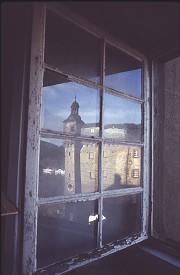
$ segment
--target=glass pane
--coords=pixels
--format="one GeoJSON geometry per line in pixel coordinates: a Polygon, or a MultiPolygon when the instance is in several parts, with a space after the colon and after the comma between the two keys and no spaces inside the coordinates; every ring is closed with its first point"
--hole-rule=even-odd
{"type": "Polygon", "coordinates": [[[97,218],[92,219],[92,217],[96,217],[97,213],[97,201],[89,201],[87,202],[78,202],[74,203],[70,202],[64,203],[60,202],[55,204],[43,205],[39,206],[38,225],[37,248],[37,266],[40,267],[65,259],[96,248],[97,240],[97,218]]]}
{"type": "Polygon", "coordinates": [[[136,187],[140,186],[141,182],[141,148],[133,146],[126,146],[115,144],[107,144],[109,143],[103,145],[103,171],[102,175],[103,179],[103,190],[105,191],[118,189],[125,188],[136,187]]]}
{"type": "Polygon", "coordinates": [[[139,194],[134,194],[136,195],[132,195],[120,197],[108,198],[104,199],[104,203],[103,214],[104,217],[103,222],[103,244],[104,244],[125,238],[134,234],[140,233],[141,229],[141,195],[139,194]]]}
{"type": "Polygon", "coordinates": [[[137,97],[141,97],[141,73],[142,63],[134,58],[126,54],[121,51],[110,46],[107,46],[106,51],[106,70],[105,85],[112,88],[117,90],[137,97]]]}
{"type": "Polygon", "coordinates": [[[84,141],[74,141],[66,139],[49,139],[41,138],[40,147],[40,153],[39,176],[39,197],[46,197],[66,195],[70,195],[80,193],[85,193],[94,192],[98,191],[98,159],[99,145],[96,143],[92,143],[84,141]]]}
{"type": "Polygon", "coordinates": [[[39,171],[39,197],[45,197],[58,196],[64,194],[65,176],[65,151],[64,144],[63,140],[58,139],[49,139],[41,138],[40,145],[40,150],[39,171]]]}
{"type": "Polygon", "coordinates": [[[125,99],[116,96],[105,92],[104,97],[104,136],[108,138],[112,138],[129,141],[141,141],[141,104],[125,99]]]}
{"type": "Polygon", "coordinates": [[[62,131],[68,134],[80,134],[88,136],[99,136],[99,120],[100,98],[99,91],[74,82],[68,82],[63,78],[54,73],[46,72],[44,79],[44,86],[42,90],[42,105],[41,128],[58,131],[62,131]]]}
{"type": "Polygon", "coordinates": [[[100,40],[69,22],[62,18],[47,10],[46,38],[45,45],[45,62],[61,69],[66,72],[67,72],[83,77],[92,81],[96,83],[100,83],[100,40]]]}

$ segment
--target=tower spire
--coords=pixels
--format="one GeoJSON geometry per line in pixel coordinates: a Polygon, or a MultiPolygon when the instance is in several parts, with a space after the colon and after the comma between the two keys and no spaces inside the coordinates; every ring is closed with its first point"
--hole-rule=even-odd
{"type": "Polygon", "coordinates": [[[76,100],[76,94],[75,96],[75,101],[72,103],[71,108],[71,113],[68,118],[63,121],[64,123],[64,131],[67,132],[81,133],[81,127],[85,124],[82,120],[79,114],[79,107],[80,107],[77,101],[76,100]]]}
{"type": "Polygon", "coordinates": [[[71,108],[71,114],[77,114],[78,116],[79,105],[77,101],[76,100],[76,93],[75,96],[75,101],[72,103],[71,108]]]}

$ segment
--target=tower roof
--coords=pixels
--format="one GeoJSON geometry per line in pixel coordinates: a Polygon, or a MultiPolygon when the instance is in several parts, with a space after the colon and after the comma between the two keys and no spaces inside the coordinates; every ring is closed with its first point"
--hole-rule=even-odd
{"type": "Polygon", "coordinates": [[[77,111],[78,112],[79,107],[80,107],[77,101],[76,102],[76,98],[75,96],[75,101],[72,103],[71,108],[71,113],[73,111],[77,111]]]}
{"type": "Polygon", "coordinates": [[[86,124],[81,120],[81,118],[79,114],[79,107],[80,107],[78,102],[76,100],[76,95],[75,97],[75,101],[72,103],[71,108],[71,113],[68,118],[63,121],[64,123],[71,122],[75,122],[82,125],[86,124]]]}

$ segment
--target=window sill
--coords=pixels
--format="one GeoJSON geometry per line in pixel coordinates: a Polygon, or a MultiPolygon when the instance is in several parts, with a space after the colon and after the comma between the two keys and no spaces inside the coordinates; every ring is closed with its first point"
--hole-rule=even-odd
{"type": "Polygon", "coordinates": [[[169,246],[170,245],[166,243],[153,238],[150,239],[145,241],[141,243],[137,244],[137,247],[143,251],[165,262],[174,266],[175,267],[180,268],[180,253],[176,248],[169,246]]]}

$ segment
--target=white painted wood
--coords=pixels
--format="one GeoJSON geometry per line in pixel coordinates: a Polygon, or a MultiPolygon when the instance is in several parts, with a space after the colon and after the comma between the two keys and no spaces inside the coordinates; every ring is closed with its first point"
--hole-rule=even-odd
{"type": "Polygon", "coordinates": [[[91,193],[84,193],[72,195],[64,196],[57,196],[45,198],[39,198],[37,202],[38,205],[49,204],[51,204],[61,202],[76,202],[92,200],[99,199],[100,197],[105,198],[114,197],[118,197],[127,195],[131,195],[141,193],[143,192],[143,188],[141,187],[134,187],[132,188],[125,188],[116,190],[106,191],[91,193]]]}
{"type": "MultiPolygon", "coordinates": [[[[46,63],[45,62],[44,67],[47,69],[53,72],[58,73],[63,77],[66,79],[68,79],[70,81],[82,84],[95,89],[100,90],[102,86],[95,83],[89,80],[83,78],[79,76],[76,76],[68,72],[66,72],[62,70],[61,69],[54,66],[50,65],[46,63]]],[[[116,91],[115,89],[108,87],[103,87],[106,92],[108,92],[117,96],[131,100],[139,103],[143,103],[145,101],[141,98],[139,98],[135,96],[131,95],[128,94],[122,91],[116,91]]],[[[103,80],[103,84],[104,86],[104,82],[103,80]]],[[[104,72],[103,73],[104,75],[104,72]]]]}
{"type": "Polygon", "coordinates": [[[134,238],[130,237],[126,239],[119,243],[106,245],[106,248],[100,248],[93,251],[87,252],[80,256],[74,257],[70,259],[64,260],[61,264],[61,262],[53,264],[49,266],[40,269],[34,274],[37,275],[49,275],[49,274],[53,275],[57,275],[64,274],[76,268],[78,268],[95,261],[103,258],[106,256],[110,255],[123,249],[131,246],[141,242],[147,239],[147,234],[141,233],[138,238],[134,238]]]}
{"type": "Polygon", "coordinates": [[[151,153],[152,151],[151,158],[151,165],[152,163],[151,170],[151,199],[150,214],[151,220],[150,218],[151,223],[150,227],[151,232],[151,236],[153,236],[154,232],[153,234],[154,229],[153,222],[153,213],[154,209],[153,207],[154,201],[153,197],[154,189],[154,141],[155,135],[154,131],[155,123],[155,119],[154,115],[155,109],[155,92],[154,88],[155,80],[155,61],[153,61],[152,64],[152,111],[151,109],[152,117],[152,128],[151,145],[151,153]]]}
{"type": "Polygon", "coordinates": [[[150,163],[150,83],[149,66],[148,61],[146,58],[144,61],[144,101],[145,99],[144,106],[144,152],[143,156],[144,154],[143,160],[144,158],[143,165],[143,190],[144,188],[143,195],[143,232],[148,232],[149,209],[149,197],[150,181],[149,183],[150,175],[150,171],[149,167],[150,163]]]}
{"type": "Polygon", "coordinates": [[[29,99],[28,122],[27,138],[26,163],[25,197],[24,214],[24,228],[23,251],[23,275],[32,274],[36,269],[36,248],[37,214],[37,207],[36,200],[37,202],[38,176],[38,168],[39,146],[39,130],[40,120],[41,98],[41,88],[43,76],[43,65],[44,43],[45,15],[45,4],[35,3],[34,2],[33,17],[32,35],[31,54],[30,81],[29,90],[29,99]]]}
{"type": "MultiPolygon", "coordinates": [[[[149,98],[149,72],[148,63],[144,56],[127,45],[116,40],[104,32],[88,23],[84,24],[79,17],[75,16],[67,11],[58,3],[47,3],[48,7],[56,13],[68,19],[74,23],[104,40],[104,48],[103,52],[105,52],[105,41],[120,49],[139,60],[144,62],[144,80],[143,85],[145,93],[143,98],[138,98],[104,87],[105,67],[105,56],[103,53],[102,80],[101,85],[97,85],[89,81],[65,72],[48,64],[44,64],[44,49],[45,23],[46,3],[34,3],[34,14],[32,40],[30,81],[29,104],[28,122],[27,145],[26,172],[25,195],[24,227],[23,254],[23,275],[35,273],[40,274],[45,268],[40,271],[36,271],[36,256],[37,234],[37,217],[38,205],[56,203],[63,201],[85,201],[99,199],[99,212],[100,216],[98,244],[102,251],[100,258],[139,242],[147,238],[149,208],[149,157],[150,153],[149,144],[150,123],[149,119],[150,115],[149,98]],[[102,90],[102,95],[105,90],[110,93],[127,98],[129,100],[137,101],[140,104],[144,104],[144,142],[124,142],[111,139],[106,139],[102,136],[92,139],[99,142],[101,147],[105,141],[106,142],[129,145],[144,146],[143,163],[143,187],[130,188],[108,191],[103,192],[101,186],[98,193],[90,194],[79,194],[66,197],[38,198],[38,178],[40,135],[44,137],[50,137],[61,138],[66,137],[79,140],[93,140],[90,138],[69,136],[64,133],[54,131],[40,130],[41,94],[41,89],[43,82],[43,77],[44,67],[47,69],[63,75],[68,79],[91,87],[95,87],[102,90]],[[128,238],[122,244],[116,245],[109,245],[107,249],[103,250],[102,243],[102,222],[103,200],[104,198],[130,195],[139,193],[143,194],[143,231],[137,239],[128,238]]],[[[52,273],[49,268],[46,274],[62,274],[74,268],[97,259],[96,254],[90,258],[83,260],[77,257],[77,261],[72,260],[67,263],[66,271],[52,273]]],[[[102,148],[100,149],[101,154],[99,159],[100,175],[102,170],[102,148]]],[[[101,101],[102,106],[101,111],[103,114],[103,95],[101,101]]],[[[102,182],[102,176],[100,176],[99,181],[102,182]]],[[[101,121],[103,126],[102,115],[101,115],[101,121]]]]}

